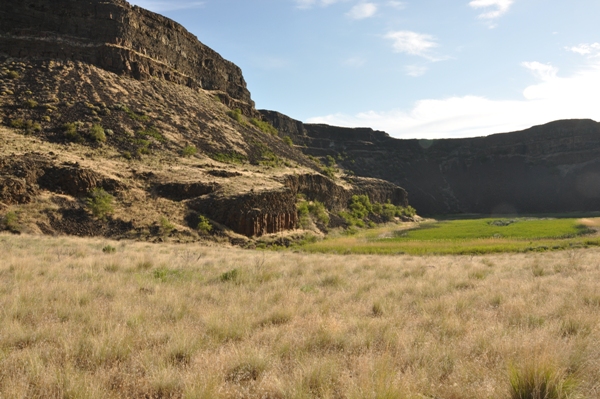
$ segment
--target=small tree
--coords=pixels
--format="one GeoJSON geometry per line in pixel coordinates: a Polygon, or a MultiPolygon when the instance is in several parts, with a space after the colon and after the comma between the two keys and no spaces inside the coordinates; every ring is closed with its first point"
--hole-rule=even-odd
{"type": "Polygon", "coordinates": [[[197,228],[198,231],[204,234],[208,234],[213,228],[213,227],[210,222],[205,216],[201,215],[200,215],[198,219],[198,223],[197,228]]]}
{"type": "Polygon", "coordinates": [[[95,188],[90,194],[86,201],[87,208],[90,210],[94,217],[97,217],[98,219],[105,220],[108,214],[114,213],[113,203],[114,197],[101,188],[95,188]]]}

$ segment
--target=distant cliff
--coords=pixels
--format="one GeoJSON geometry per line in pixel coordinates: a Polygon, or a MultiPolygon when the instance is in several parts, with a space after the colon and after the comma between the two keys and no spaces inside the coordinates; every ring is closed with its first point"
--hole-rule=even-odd
{"type": "Polygon", "coordinates": [[[193,88],[197,87],[218,92],[223,102],[232,107],[240,108],[248,115],[254,113],[254,105],[239,67],[224,59],[216,52],[199,42],[197,38],[174,21],[120,0],[105,1],[101,0],[74,1],[70,0],[1,0],[0,5],[0,52],[16,58],[53,59],[80,61],[91,64],[112,72],[131,76],[139,80],[157,77],[193,88]]]}
{"type": "Polygon", "coordinates": [[[491,214],[498,213],[538,213],[600,210],[600,124],[591,120],[562,120],[522,131],[475,138],[432,140],[404,140],[392,138],[386,133],[366,128],[353,129],[313,124],[304,124],[273,111],[261,111],[264,117],[284,134],[289,136],[308,154],[316,156],[330,155],[336,157],[340,165],[359,175],[384,179],[399,185],[407,190],[411,204],[422,214],[475,213],[491,214]]]}

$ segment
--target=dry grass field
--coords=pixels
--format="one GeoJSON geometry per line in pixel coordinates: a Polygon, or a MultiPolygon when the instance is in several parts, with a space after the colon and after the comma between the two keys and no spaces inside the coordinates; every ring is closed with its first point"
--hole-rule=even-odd
{"type": "Polygon", "coordinates": [[[0,398],[428,398],[432,399],[485,398],[600,398],[600,249],[542,253],[436,257],[302,254],[291,252],[264,252],[186,244],[155,244],[87,239],[0,235],[0,398]]]}

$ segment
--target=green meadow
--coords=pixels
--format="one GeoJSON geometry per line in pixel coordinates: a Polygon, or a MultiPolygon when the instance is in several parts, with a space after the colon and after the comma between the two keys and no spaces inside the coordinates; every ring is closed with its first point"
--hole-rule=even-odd
{"type": "Polygon", "coordinates": [[[427,221],[419,224],[405,225],[392,224],[379,228],[359,231],[353,235],[334,235],[322,241],[304,245],[302,249],[308,252],[322,253],[361,254],[409,254],[413,255],[478,254],[509,252],[538,252],[595,246],[600,246],[600,236],[596,233],[594,220],[569,218],[483,218],[478,219],[439,221],[427,221]]]}

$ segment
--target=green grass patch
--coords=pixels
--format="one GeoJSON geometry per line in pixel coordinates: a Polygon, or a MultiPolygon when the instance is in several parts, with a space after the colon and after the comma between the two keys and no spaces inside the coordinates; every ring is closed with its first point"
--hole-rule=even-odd
{"type": "Polygon", "coordinates": [[[314,243],[307,244],[302,247],[306,252],[352,254],[402,254],[425,255],[443,255],[447,254],[470,255],[512,252],[540,252],[596,246],[600,246],[600,237],[579,223],[577,219],[541,219],[526,218],[522,219],[474,219],[424,223],[413,229],[407,229],[395,224],[371,230],[359,231],[352,236],[342,235],[314,243]]]}
{"type": "Polygon", "coordinates": [[[270,124],[270,123],[253,118],[251,120],[250,118],[250,123],[256,127],[263,132],[269,134],[276,136],[278,135],[278,130],[270,124]]]}
{"type": "Polygon", "coordinates": [[[457,240],[491,238],[535,239],[550,238],[572,238],[590,232],[587,228],[579,224],[576,219],[544,219],[525,218],[521,219],[481,219],[459,220],[425,223],[416,229],[396,232],[395,237],[390,239],[395,241],[418,240],[457,240]]]}

